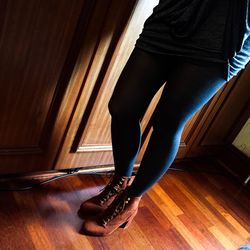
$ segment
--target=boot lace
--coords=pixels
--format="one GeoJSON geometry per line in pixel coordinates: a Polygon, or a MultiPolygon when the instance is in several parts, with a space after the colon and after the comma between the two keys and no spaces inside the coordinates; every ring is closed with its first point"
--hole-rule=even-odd
{"type": "Polygon", "coordinates": [[[132,199],[126,194],[125,193],[124,197],[117,197],[117,198],[114,202],[114,206],[113,204],[112,209],[110,206],[109,212],[103,215],[103,217],[101,219],[101,223],[104,227],[105,226],[113,219],[124,210],[126,206],[129,202],[132,199]]]}
{"type": "Polygon", "coordinates": [[[99,200],[99,201],[101,205],[105,203],[108,199],[117,194],[118,194],[121,189],[122,186],[125,180],[126,179],[122,177],[117,181],[118,182],[113,184],[114,180],[114,178],[111,178],[108,184],[104,188],[100,190],[102,192],[100,197],[99,200]]]}

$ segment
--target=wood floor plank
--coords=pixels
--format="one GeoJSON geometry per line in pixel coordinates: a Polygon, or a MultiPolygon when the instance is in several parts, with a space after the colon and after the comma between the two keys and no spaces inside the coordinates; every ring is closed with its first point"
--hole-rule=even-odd
{"type": "Polygon", "coordinates": [[[192,248],[175,227],[170,228],[167,232],[167,236],[172,239],[175,243],[176,244],[176,248],[173,249],[184,250],[191,250],[192,248]]]}
{"type": "MultiPolygon", "coordinates": [[[[250,204],[248,201],[249,206],[247,208],[244,203],[238,201],[238,200],[235,196],[235,192],[231,191],[227,192],[226,193],[224,188],[220,192],[212,186],[203,174],[201,176],[196,184],[201,186],[200,182],[201,183],[206,181],[209,184],[204,187],[209,191],[203,196],[207,197],[211,195],[217,200],[228,210],[235,213],[235,214],[239,214],[244,221],[247,222],[250,220],[250,204]]],[[[250,223],[246,223],[247,228],[250,229],[249,224],[250,223]]],[[[244,197],[249,197],[249,193],[244,195],[246,196],[244,197]]],[[[237,190],[241,189],[240,185],[237,190]]]]}
{"type": "Polygon", "coordinates": [[[191,221],[190,217],[186,216],[186,214],[184,214],[177,217],[182,221],[182,222],[188,229],[192,234],[200,243],[202,245],[206,246],[206,249],[212,250],[216,250],[220,249],[223,250],[224,248],[217,240],[214,236],[209,230],[210,229],[203,230],[205,229],[200,229],[200,227],[196,224],[192,223],[192,219],[191,221]]]}
{"type": "MultiPolygon", "coordinates": [[[[231,234],[235,242],[236,240],[236,245],[239,245],[246,241],[249,236],[249,231],[240,224],[230,213],[226,212],[225,208],[223,208],[212,196],[208,196],[204,198],[206,199],[229,223],[228,225],[227,223],[227,229],[223,229],[224,231],[230,229],[232,229],[231,230],[233,234],[231,234]]],[[[196,203],[196,205],[198,209],[203,211],[203,213],[209,215],[208,217],[214,221],[214,224],[218,226],[219,221],[217,217],[212,215],[211,214],[211,209],[205,209],[204,211],[204,207],[199,205],[201,204],[196,201],[201,201],[201,199],[195,198],[191,198],[194,203],[196,203]]],[[[183,185],[178,179],[179,178],[175,178],[175,182],[177,186],[181,186],[181,190],[188,196],[191,197],[190,193],[188,193],[188,187],[183,185]]],[[[168,178],[168,182],[171,182],[170,178],[168,178]]],[[[227,232],[230,234],[229,230],[227,232]]],[[[218,227],[222,227],[224,226],[220,226],[218,227]]],[[[201,221],[204,222],[204,220],[201,221]]],[[[209,225],[208,228],[210,228],[209,225]]]]}
{"type": "MultiPolygon", "coordinates": [[[[179,178],[175,175],[169,175],[167,180],[169,182],[173,181],[176,185],[193,203],[196,206],[197,210],[201,211],[204,215],[206,215],[210,222],[207,226],[207,230],[210,230],[210,228],[214,228],[214,225],[217,225],[222,231],[226,233],[227,232],[227,228],[221,224],[220,220],[219,220],[209,207],[207,201],[206,197],[205,197],[198,192],[202,190],[200,189],[195,189],[186,184],[179,178]]],[[[249,235],[249,231],[248,231],[234,219],[233,223],[237,225],[237,229],[239,230],[243,230],[243,233],[245,237],[249,235]]],[[[238,243],[239,243],[238,246],[243,244],[245,241],[241,239],[238,243]]],[[[216,232],[218,231],[219,233],[219,229],[217,229],[216,232]]],[[[194,181],[192,183],[195,185],[194,181]]],[[[204,220],[202,222],[204,225],[204,220]]],[[[232,216],[229,218],[233,218],[232,216]]],[[[230,214],[227,215],[230,216],[230,214]]],[[[239,231],[238,232],[240,235],[239,231]]]]}
{"type": "MultiPolygon", "coordinates": [[[[189,244],[193,249],[205,249],[192,235],[192,234],[186,227],[175,215],[167,205],[168,204],[160,204],[159,206],[160,208],[168,218],[174,226],[189,244]]],[[[161,197],[158,194],[158,189],[159,185],[157,183],[153,188],[148,191],[150,198],[157,204],[162,201],[161,197]]]]}
{"type": "Polygon", "coordinates": [[[175,249],[184,249],[186,250],[191,249],[191,248],[187,242],[178,231],[174,228],[172,224],[168,219],[157,205],[157,204],[154,203],[147,194],[144,197],[145,205],[155,217],[155,218],[161,225],[164,229],[165,233],[169,239],[170,240],[176,245],[176,247],[175,249]]]}
{"type": "Polygon", "coordinates": [[[236,219],[227,212],[225,208],[220,205],[212,196],[207,196],[206,199],[217,209],[230,224],[231,225],[235,228],[235,232],[236,231],[241,235],[243,239],[248,239],[246,238],[250,237],[250,232],[247,231],[240,223],[236,221],[236,219]]]}
{"type": "Polygon", "coordinates": [[[192,201],[200,198],[199,196],[194,199],[193,198],[189,199],[190,195],[188,197],[184,194],[187,193],[178,187],[175,182],[172,182],[171,177],[173,175],[169,175],[168,178],[164,178],[160,183],[160,185],[164,186],[164,190],[166,191],[168,190],[170,196],[182,210],[185,213],[177,216],[186,226],[198,240],[201,240],[201,243],[207,246],[208,249],[223,249],[223,248],[210,232],[208,229],[212,224],[210,220],[208,220],[204,213],[200,211],[192,201]],[[170,188],[171,185],[171,190],[170,188]]]}
{"type": "MultiPolygon", "coordinates": [[[[202,188],[200,185],[200,188],[196,189],[196,191],[198,190],[202,193],[203,197],[203,199],[201,199],[207,208],[205,213],[210,220],[212,221],[213,225],[226,235],[230,235],[231,242],[238,246],[244,243],[245,241],[240,235],[239,233],[236,233],[234,228],[212,204],[205,198],[209,196],[207,193],[207,190],[202,190],[208,188],[206,187],[202,188]]],[[[187,180],[186,180],[189,184],[187,185],[190,185],[189,181],[190,183],[191,181],[193,185],[197,187],[200,180],[201,179],[197,180],[196,184],[194,180],[190,180],[191,178],[187,180]]],[[[218,192],[214,192],[213,194],[214,196],[218,196],[218,192]]]]}
{"type": "Polygon", "coordinates": [[[19,207],[25,208],[25,207],[29,209],[31,212],[30,211],[29,216],[25,221],[26,227],[33,242],[34,243],[35,243],[38,248],[43,249],[41,248],[48,249],[55,249],[55,248],[51,243],[48,233],[45,229],[42,224],[42,220],[38,211],[38,207],[35,202],[35,199],[33,199],[32,194],[28,196],[28,191],[26,195],[25,195],[15,192],[14,195],[16,201],[19,207]]]}
{"type": "Polygon", "coordinates": [[[147,237],[144,233],[142,228],[135,222],[133,222],[130,227],[129,229],[129,233],[137,249],[153,250],[154,249],[147,237]]]}
{"type": "Polygon", "coordinates": [[[32,240],[26,227],[26,218],[23,214],[21,209],[18,206],[12,192],[2,192],[0,198],[0,205],[1,203],[0,210],[0,249],[27,249],[31,249],[31,250],[35,249],[35,245],[32,240]]]}
{"type": "MultiPolygon", "coordinates": [[[[203,207],[199,206],[199,204],[204,205],[206,210],[204,213],[205,214],[209,215],[208,218],[217,218],[215,217],[214,216],[209,209],[211,207],[205,198],[207,196],[210,194],[213,194],[213,196],[225,205],[228,212],[229,213],[234,216],[237,220],[242,225],[250,232],[250,223],[249,225],[250,217],[250,210],[242,209],[242,205],[239,201],[235,203],[235,200],[227,197],[227,194],[226,196],[222,190],[222,194],[218,194],[218,190],[211,189],[209,193],[208,194],[206,190],[203,190],[209,187],[204,187],[204,185],[198,180],[193,176],[188,174],[187,178],[182,178],[182,176],[177,177],[173,175],[171,176],[173,177],[175,182],[182,187],[183,192],[185,192],[185,190],[189,190],[189,192],[185,194],[188,195],[194,193],[197,198],[199,194],[200,196],[201,197],[195,199],[195,196],[193,200],[194,201],[199,209],[203,209],[203,207]]],[[[245,195],[247,196],[249,200],[249,195],[245,195]]],[[[230,195],[233,196],[233,193],[230,195]]],[[[203,182],[205,181],[204,179],[203,182]]]]}
{"type": "Polygon", "coordinates": [[[173,242],[167,237],[164,236],[166,232],[147,207],[141,207],[139,213],[135,219],[135,220],[143,229],[144,234],[145,234],[153,247],[153,249],[174,249],[177,245],[173,242]]]}
{"type": "MultiPolygon", "coordinates": [[[[177,204],[180,207],[184,214],[190,218],[194,224],[197,224],[197,226],[202,227],[201,230],[206,230],[204,229],[211,226],[211,222],[205,215],[205,214],[199,211],[194,203],[190,200],[188,196],[186,196],[182,189],[178,189],[180,188],[171,180],[171,174],[168,179],[163,179],[159,184],[164,187],[164,191],[167,192],[169,183],[173,186],[172,187],[170,191],[168,192],[170,196],[177,204]]],[[[194,199],[200,199],[200,197],[199,196],[194,199]]]]}
{"type": "MultiPolygon", "coordinates": [[[[236,214],[240,214],[242,219],[246,221],[247,222],[250,220],[250,207],[249,198],[247,198],[248,202],[239,202],[238,198],[234,195],[237,193],[236,188],[235,191],[225,188],[220,191],[213,186],[214,185],[209,185],[211,184],[207,178],[207,176],[203,174],[202,174],[195,180],[198,180],[196,184],[200,186],[204,186],[202,187],[207,190],[205,196],[207,196],[211,194],[216,198],[214,199],[220,200],[222,204],[224,204],[227,208],[228,209],[235,212],[236,214]],[[205,186],[204,183],[208,183],[205,186]]],[[[239,190],[243,187],[235,183],[235,185],[238,185],[238,190],[239,190]]],[[[245,191],[245,197],[250,197],[249,196],[249,192],[248,195],[245,191]]],[[[248,225],[249,227],[249,223],[246,223],[248,225]]],[[[193,178],[193,176],[190,177],[193,178]]]]}
{"type": "Polygon", "coordinates": [[[161,184],[157,184],[153,187],[156,188],[157,188],[157,192],[159,196],[161,196],[162,199],[161,200],[160,199],[158,204],[159,206],[167,204],[170,209],[171,209],[172,213],[176,216],[183,214],[183,212],[179,206],[178,208],[178,206],[169,195],[169,194],[164,191],[160,185],[161,184]]]}
{"type": "Polygon", "coordinates": [[[225,249],[229,250],[233,250],[237,249],[237,246],[240,246],[235,244],[231,241],[230,237],[227,236],[224,232],[220,231],[220,229],[215,226],[213,226],[208,229],[211,231],[211,232],[217,239],[225,248],[225,249]]]}

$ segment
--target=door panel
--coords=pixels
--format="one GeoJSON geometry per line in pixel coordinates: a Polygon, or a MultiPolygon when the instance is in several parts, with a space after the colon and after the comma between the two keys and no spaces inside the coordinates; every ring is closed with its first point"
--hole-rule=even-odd
{"type": "Polygon", "coordinates": [[[37,1],[29,0],[25,1],[21,0],[10,1],[1,1],[0,17],[1,15],[0,34],[0,114],[0,172],[7,172],[26,171],[36,169],[47,169],[51,168],[51,161],[45,162],[52,127],[50,123],[51,119],[52,111],[57,100],[57,92],[63,72],[65,62],[78,21],[80,14],[85,2],[82,0],[74,0],[70,1],[64,0],[49,0],[37,1]]]}
{"type": "Polygon", "coordinates": [[[56,168],[80,167],[91,166],[99,166],[113,163],[110,129],[110,116],[107,105],[116,82],[134,46],[135,41],[141,31],[145,19],[151,14],[153,7],[157,4],[157,0],[153,1],[138,1],[136,6],[131,4],[129,9],[128,6],[129,1],[118,2],[114,1],[105,19],[104,28],[112,26],[108,35],[104,33],[100,33],[100,43],[93,55],[93,60],[88,75],[85,80],[83,89],[80,98],[76,105],[76,110],[71,124],[56,164],[56,168]],[[120,17],[127,19],[127,26],[122,28],[123,32],[120,38],[114,46],[112,40],[115,34],[116,26],[121,22],[120,17]],[[109,49],[114,51],[110,57],[108,52],[109,49]]]}

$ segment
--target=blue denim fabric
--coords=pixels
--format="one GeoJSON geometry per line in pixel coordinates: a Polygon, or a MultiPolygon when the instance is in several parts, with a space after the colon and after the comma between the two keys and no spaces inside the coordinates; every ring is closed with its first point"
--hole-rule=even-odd
{"type": "Polygon", "coordinates": [[[247,17],[246,21],[247,31],[245,34],[241,49],[238,53],[235,53],[235,56],[228,60],[228,80],[229,80],[234,76],[242,69],[244,69],[247,64],[250,60],[250,12],[249,14],[250,10],[249,9],[250,7],[248,2],[248,6],[247,11],[248,9],[247,17]]]}
{"type": "Polygon", "coordinates": [[[250,243],[246,245],[239,248],[237,249],[240,250],[250,250],[250,243]]]}

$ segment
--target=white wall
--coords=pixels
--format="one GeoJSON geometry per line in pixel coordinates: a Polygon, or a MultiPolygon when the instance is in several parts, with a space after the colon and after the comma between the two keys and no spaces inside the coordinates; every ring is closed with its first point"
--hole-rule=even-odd
{"type": "Polygon", "coordinates": [[[234,140],[232,144],[236,147],[243,153],[247,156],[250,157],[250,118],[249,118],[239,133],[234,140]]]}

